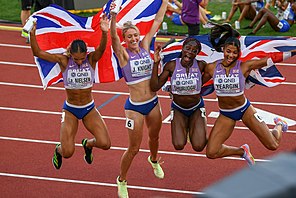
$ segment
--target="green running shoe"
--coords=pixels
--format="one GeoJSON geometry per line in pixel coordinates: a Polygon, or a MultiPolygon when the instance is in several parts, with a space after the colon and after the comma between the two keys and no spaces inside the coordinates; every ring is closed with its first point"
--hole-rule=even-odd
{"type": "Polygon", "coordinates": [[[164,173],[161,166],[159,165],[163,163],[164,162],[160,162],[160,159],[155,163],[151,161],[151,157],[149,155],[148,160],[148,161],[151,165],[153,169],[154,173],[157,178],[162,179],[164,178],[164,173]]]}
{"type": "Polygon", "coordinates": [[[59,170],[62,164],[62,155],[58,153],[58,152],[57,150],[60,145],[61,144],[57,144],[56,146],[52,160],[52,161],[54,168],[58,170],[58,168],[59,170]]]}
{"type": "Polygon", "coordinates": [[[93,148],[89,148],[86,146],[87,142],[87,138],[86,138],[82,140],[82,145],[85,151],[84,160],[89,164],[91,164],[93,160],[92,149],[93,148]]]}
{"type": "Polygon", "coordinates": [[[21,36],[25,38],[29,38],[29,34],[22,30],[21,35],[21,36]]]}
{"type": "Polygon", "coordinates": [[[119,181],[119,177],[118,175],[116,182],[117,180],[118,193],[118,197],[121,198],[126,198],[130,197],[128,195],[127,185],[127,181],[119,181]]]}

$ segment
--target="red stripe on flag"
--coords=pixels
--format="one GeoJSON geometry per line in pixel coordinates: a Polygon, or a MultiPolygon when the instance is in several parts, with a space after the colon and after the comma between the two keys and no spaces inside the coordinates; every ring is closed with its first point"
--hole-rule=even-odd
{"type": "Polygon", "coordinates": [[[206,82],[203,86],[204,87],[209,85],[213,85],[213,79],[210,79],[210,80],[206,82]]]}
{"type": "Polygon", "coordinates": [[[48,13],[42,12],[38,12],[38,15],[43,15],[47,17],[52,18],[58,21],[59,21],[62,26],[72,26],[74,25],[70,23],[59,17],[48,13]]]}
{"type": "Polygon", "coordinates": [[[40,48],[41,49],[46,51],[51,49],[62,48],[67,48],[72,41],[76,39],[80,39],[86,42],[86,44],[90,47],[96,47],[99,45],[101,37],[101,31],[94,32],[78,31],[72,31],[74,32],[55,33],[53,32],[45,34],[41,34],[36,36],[37,41],[40,48]]]}
{"type": "Polygon", "coordinates": [[[60,72],[59,75],[53,78],[48,82],[47,87],[51,86],[52,84],[56,84],[59,80],[63,78],[62,76],[62,72],[60,72]]]}
{"type": "Polygon", "coordinates": [[[163,49],[162,53],[163,52],[169,52],[178,51],[182,49],[182,45],[176,45],[178,46],[174,46],[167,48],[163,49]]]}
{"type": "Polygon", "coordinates": [[[266,82],[279,83],[286,81],[286,78],[282,79],[277,79],[279,78],[273,79],[264,78],[264,79],[266,82]]]}
{"type": "Polygon", "coordinates": [[[260,41],[251,48],[249,49],[251,50],[266,43],[270,42],[272,40],[262,40],[260,41]]]}
{"type": "Polygon", "coordinates": [[[140,0],[132,0],[124,9],[120,10],[120,11],[117,16],[117,18],[116,16],[117,22],[123,18],[129,11],[130,13],[130,11],[134,6],[140,2],[140,0]]]}

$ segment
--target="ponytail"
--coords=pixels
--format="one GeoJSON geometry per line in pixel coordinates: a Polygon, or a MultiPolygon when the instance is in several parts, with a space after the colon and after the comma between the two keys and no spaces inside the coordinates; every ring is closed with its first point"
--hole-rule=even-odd
{"type": "Polygon", "coordinates": [[[225,44],[230,43],[234,43],[240,50],[240,43],[236,41],[240,35],[240,33],[232,28],[230,24],[226,23],[225,23],[221,25],[220,24],[216,24],[211,30],[209,37],[210,42],[215,50],[218,52],[222,52],[222,48],[225,44]]]}

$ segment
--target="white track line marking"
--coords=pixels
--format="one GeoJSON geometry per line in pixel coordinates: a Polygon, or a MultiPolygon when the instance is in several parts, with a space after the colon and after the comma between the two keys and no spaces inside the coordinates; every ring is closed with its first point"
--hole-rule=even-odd
{"type": "MultiPolygon", "coordinates": [[[[26,84],[12,83],[4,82],[0,82],[0,85],[13,86],[19,87],[23,87],[34,88],[43,89],[43,86],[39,85],[26,84]]],[[[252,101],[252,104],[268,105],[275,106],[281,106],[292,107],[296,107],[296,104],[275,103],[259,102],[258,102],[252,101]]],[[[123,95],[129,95],[129,93],[125,92],[106,91],[94,90],[92,90],[93,93],[109,94],[113,94],[118,95],[116,94],[123,95]]],[[[53,87],[49,87],[46,89],[59,90],[65,90],[65,89],[61,87],[57,87],[51,86],[53,87]]],[[[204,98],[205,101],[216,102],[217,102],[217,98],[215,99],[210,99],[204,98]]],[[[171,98],[167,95],[158,95],[159,98],[171,98]]],[[[296,86],[296,83],[295,84],[296,86]]]]}
{"type": "MultiPolygon", "coordinates": [[[[61,112],[46,111],[42,110],[24,109],[20,108],[16,108],[6,107],[0,106],[0,110],[18,111],[23,112],[34,113],[51,114],[57,115],[61,115],[61,112]]],[[[126,118],[124,117],[105,116],[103,116],[102,114],[102,118],[105,119],[122,120],[126,120],[126,118]]],[[[235,126],[235,129],[248,130],[250,130],[246,127],[241,127],[235,126]]],[[[296,133],[296,131],[292,130],[289,130],[285,133],[296,133]]],[[[207,124],[208,127],[213,127],[213,125],[211,124],[207,124]]],[[[168,122],[164,121],[161,123],[168,124],[169,124],[168,122]]]]}
{"type": "MultiPolygon", "coordinates": [[[[60,142],[52,141],[38,140],[34,139],[18,138],[10,137],[0,136],[0,140],[16,141],[25,142],[38,143],[47,144],[51,144],[55,145],[59,143],[60,142]]],[[[179,152],[169,151],[161,151],[161,150],[157,152],[161,154],[172,155],[186,156],[193,157],[201,157],[206,158],[206,154],[190,153],[179,152]]],[[[125,147],[119,147],[113,146],[109,149],[114,150],[120,150],[124,151],[128,149],[125,147]]],[[[244,160],[243,158],[235,157],[225,157],[221,159],[234,160],[244,160]]],[[[271,160],[263,159],[256,159],[256,162],[268,162],[271,160]]],[[[144,149],[140,149],[140,152],[146,153],[150,153],[150,150],[144,149]]],[[[76,143],[75,146],[80,147],[82,147],[82,145],[76,143]]]]}
{"type": "MultiPolygon", "coordinates": [[[[100,182],[87,181],[79,180],[68,179],[56,178],[39,176],[25,175],[20,174],[16,174],[6,173],[0,172],[0,176],[13,177],[29,179],[42,180],[49,181],[62,182],[69,183],[84,184],[100,186],[114,187],[118,187],[117,186],[116,184],[100,182]]],[[[173,193],[189,194],[196,195],[204,194],[203,192],[199,192],[180,190],[171,189],[157,188],[140,186],[136,186],[128,185],[128,188],[131,189],[147,190],[152,191],[166,192],[173,193]]]]}

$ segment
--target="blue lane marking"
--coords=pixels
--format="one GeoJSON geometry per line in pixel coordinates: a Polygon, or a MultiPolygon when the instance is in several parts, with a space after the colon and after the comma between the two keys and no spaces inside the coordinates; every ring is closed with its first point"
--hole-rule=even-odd
{"type": "Polygon", "coordinates": [[[107,104],[111,102],[120,96],[120,94],[117,94],[115,95],[111,98],[105,102],[101,105],[97,107],[98,110],[102,108],[107,105],[107,104]]]}

